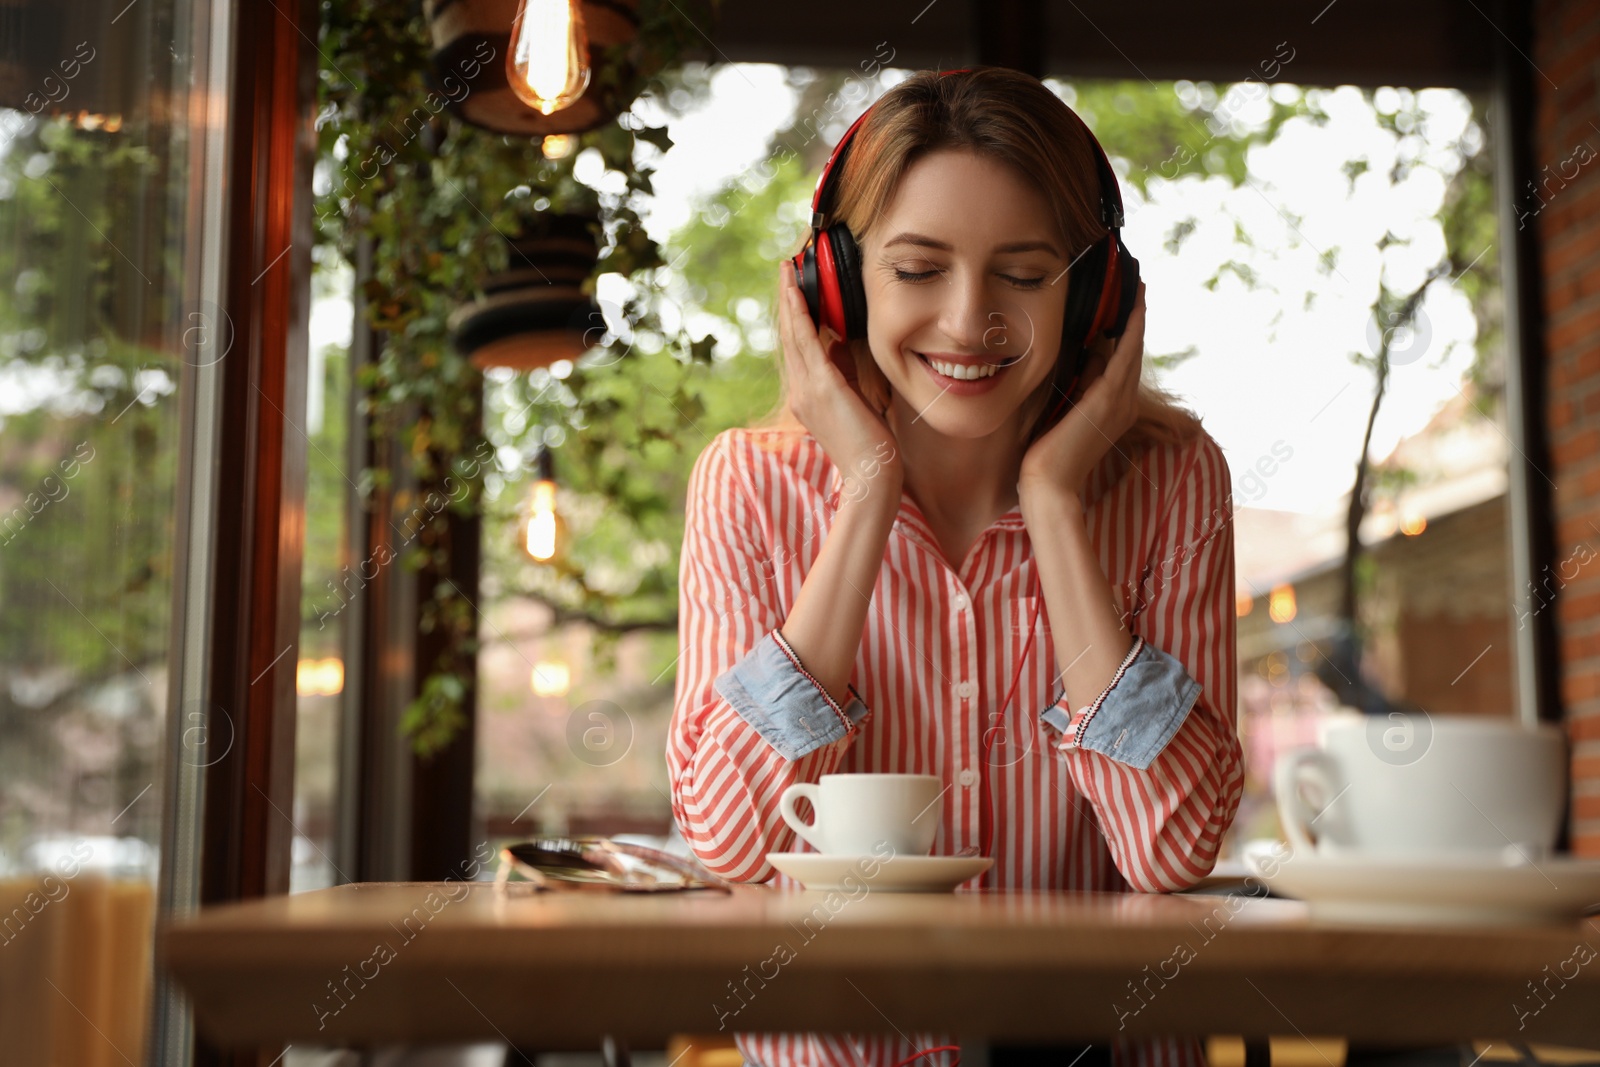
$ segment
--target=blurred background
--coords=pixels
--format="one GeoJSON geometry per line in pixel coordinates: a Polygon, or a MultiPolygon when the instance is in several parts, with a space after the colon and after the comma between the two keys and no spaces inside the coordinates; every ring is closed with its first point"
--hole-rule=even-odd
{"type": "MultiPolygon", "coordinates": [[[[0,880],[0,955],[39,962],[107,930],[104,969],[56,990],[0,984],[0,1000],[62,1020],[94,1016],[124,1060],[187,1033],[151,979],[150,929],[158,910],[360,880],[459,877],[471,849],[539,832],[626,834],[676,849],[663,756],[677,663],[677,571],[687,474],[711,437],[764,415],[776,397],[775,266],[802,241],[818,169],[851,120],[915,68],[980,60],[1031,68],[1088,122],[1114,161],[1149,293],[1146,374],[1187,401],[1228,455],[1234,488],[1240,732],[1247,756],[1246,798],[1223,852],[1278,831],[1269,785],[1271,762],[1338,708],[1556,719],[1552,604],[1589,561],[1582,459],[1600,451],[1587,400],[1556,387],[1545,418],[1529,421],[1533,287],[1508,275],[1537,229],[1555,249],[1544,270],[1566,278],[1550,344],[1591,348],[1592,244],[1560,242],[1591,200],[1599,126],[1524,122],[1562,90],[1511,43],[1520,22],[1502,10],[1451,15],[1455,39],[1354,59],[1385,17],[1358,2],[1265,27],[1221,22],[1181,57],[1125,28],[1061,15],[1049,40],[1086,39],[1058,55],[1026,32],[1037,4],[987,19],[955,3],[870,18],[826,48],[754,5],[623,4],[621,19],[589,11],[590,89],[554,82],[547,115],[508,89],[509,4],[305,3],[264,10],[192,0],[48,4],[0,3],[0,880]],[[260,104],[270,55],[298,57],[293,106],[260,104]],[[1545,436],[1575,473],[1558,523],[1545,436]]],[[[1597,52],[1600,18],[1581,4],[1542,4],[1519,39],[1597,52]]],[[[1595,842],[1593,731],[1578,728],[1578,844],[1595,842]]],[[[1564,684],[1574,707],[1600,694],[1581,671],[1564,684]]],[[[1572,355],[1568,387],[1600,370],[1572,355]]]]}

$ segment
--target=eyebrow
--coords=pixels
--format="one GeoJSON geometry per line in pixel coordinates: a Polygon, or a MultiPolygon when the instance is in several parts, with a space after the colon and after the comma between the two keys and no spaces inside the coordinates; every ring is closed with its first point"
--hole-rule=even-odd
{"type": "MultiPolygon", "coordinates": [[[[953,245],[922,234],[905,232],[897,235],[884,244],[885,249],[900,243],[946,251],[953,251],[953,245]]],[[[1052,244],[1038,240],[1012,242],[997,246],[993,251],[997,253],[1010,253],[1030,251],[1044,251],[1060,259],[1060,254],[1052,244]]]]}

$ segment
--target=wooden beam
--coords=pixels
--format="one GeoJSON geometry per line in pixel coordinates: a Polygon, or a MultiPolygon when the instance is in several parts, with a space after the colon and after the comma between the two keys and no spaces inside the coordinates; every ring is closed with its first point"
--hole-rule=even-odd
{"type": "Polygon", "coordinates": [[[978,60],[981,64],[1007,67],[1040,77],[1045,74],[1046,23],[1043,0],[996,0],[996,2],[972,5],[973,32],[978,48],[978,60]]]}
{"type": "MultiPolygon", "coordinates": [[[[1534,114],[1537,88],[1543,88],[1532,66],[1534,28],[1531,13],[1517,0],[1500,0],[1489,9],[1507,30],[1507,37],[1497,43],[1497,74],[1490,118],[1496,152],[1495,195],[1502,246],[1499,252],[1505,308],[1506,366],[1506,410],[1512,453],[1508,458],[1507,508],[1513,614],[1526,599],[1527,592],[1554,572],[1559,560],[1554,486],[1547,472],[1556,472],[1547,429],[1549,353],[1545,343],[1542,249],[1537,226],[1522,226],[1518,212],[1526,210],[1524,193],[1537,173],[1534,114]]],[[[1562,694],[1558,611],[1533,610],[1526,626],[1520,617],[1512,630],[1515,703],[1521,722],[1530,727],[1566,719],[1562,694]]],[[[1556,846],[1563,851],[1571,847],[1572,807],[1570,798],[1556,846]]],[[[1554,25],[1545,25],[1541,32],[1554,33],[1554,25]]]]}
{"type": "MultiPolygon", "coordinates": [[[[1221,0],[1201,6],[1164,0],[1136,4],[1053,3],[1040,15],[1039,50],[1043,72],[1065,78],[1240,81],[1261,74],[1259,63],[1273,59],[1280,41],[1294,49],[1295,58],[1276,78],[1304,85],[1333,84],[1487,87],[1492,76],[1495,43],[1500,37],[1491,7],[1444,0],[1419,0],[1399,6],[1374,0],[1314,0],[1288,5],[1263,5],[1242,0],[1221,0]]],[[[857,69],[883,41],[895,50],[894,66],[912,68],[968,65],[987,52],[983,37],[991,31],[1003,39],[1013,31],[1008,23],[1033,5],[996,4],[986,0],[915,0],[904,3],[863,5],[852,0],[816,0],[804,5],[779,5],[757,0],[724,0],[710,33],[715,59],[857,69]]]]}
{"type": "MultiPolygon", "coordinates": [[[[232,347],[221,357],[221,435],[214,461],[219,472],[208,689],[208,740],[215,745],[232,741],[205,769],[200,897],[207,904],[288,893],[291,858],[297,669],[307,441],[304,427],[311,272],[311,174],[314,158],[317,4],[312,0],[259,4],[240,0],[234,4],[227,221],[223,311],[231,327],[232,347]]],[[[234,1063],[198,1042],[197,1064],[234,1063]]]]}
{"type": "Polygon", "coordinates": [[[317,29],[314,0],[274,5],[238,4],[229,170],[236,197],[230,201],[225,312],[232,325],[233,347],[223,358],[222,434],[217,462],[221,470],[210,695],[216,717],[210,737],[235,737],[232,748],[208,767],[202,898],[207,903],[287,892],[289,877],[301,557],[303,544],[306,441],[304,426],[311,262],[310,172],[314,156],[310,119],[315,83],[315,53],[302,34],[317,29]]]}

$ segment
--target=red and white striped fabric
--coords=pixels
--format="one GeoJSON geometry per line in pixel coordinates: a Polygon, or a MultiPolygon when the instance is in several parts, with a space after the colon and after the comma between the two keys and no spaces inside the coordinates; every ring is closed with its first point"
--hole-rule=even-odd
{"type": "MultiPolygon", "coordinates": [[[[1041,604],[1032,649],[1002,723],[1018,747],[984,767],[979,732],[993,725],[1024,648],[1033,611],[1034,564],[1022,513],[1016,508],[993,522],[961,561],[947,561],[916,503],[904,494],[876,585],[851,683],[870,711],[845,736],[793,760],[782,757],[712,685],[782,625],[828,532],[839,474],[810,434],[800,429],[731,429],[718,435],[697,460],[690,478],[680,577],[680,658],[667,754],[674,820],[701,863],[731,880],[798,886],[764,860],[769,851],[811,851],[778,816],[778,798],[789,785],[835,771],[936,773],[947,783],[933,855],[976,852],[983,780],[992,791],[994,868],[981,880],[984,888],[1168,892],[1188,888],[1211,870],[1240,801],[1244,775],[1236,726],[1236,632],[1230,475],[1221,449],[1208,434],[1126,456],[1113,449],[1085,487],[1089,532],[1131,630],[1180,661],[1201,692],[1179,729],[1144,771],[1082,747],[1039,717],[1062,693],[1046,607],[1041,604]]],[[[747,1061],[771,1067],[890,1067],[916,1051],[958,1041],[947,1035],[736,1034],[747,1061]]],[[[1112,1050],[1116,1067],[1204,1067],[1198,1039],[1116,1040],[1112,1050]]],[[[913,1067],[948,1065],[952,1053],[935,1053],[913,1067]]],[[[1108,989],[1106,1019],[1118,1018],[1108,989]]]]}

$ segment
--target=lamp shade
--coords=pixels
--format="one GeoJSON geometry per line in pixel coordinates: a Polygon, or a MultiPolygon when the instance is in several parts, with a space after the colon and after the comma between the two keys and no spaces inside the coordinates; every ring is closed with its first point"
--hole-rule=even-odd
{"type": "Polygon", "coordinates": [[[595,344],[604,333],[604,322],[596,302],[580,288],[599,260],[596,214],[546,212],[530,216],[519,232],[508,239],[510,254],[507,268],[485,280],[483,297],[457,308],[448,322],[456,348],[480,367],[501,366],[524,370],[547,366],[561,359],[575,359],[595,344]]]}
{"type": "Polygon", "coordinates": [[[515,96],[506,77],[506,59],[519,0],[424,0],[433,46],[432,73],[435,84],[454,112],[466,122],[494,131],[534,138],[587,131],[606,124],[633,103],[623,98],[615,86],[632,82],[632,67],[612,73],[621,76],[601,77],[604,48],[630,43],[638,33],[637,0],[585,0],[580,4],[587,38],[589,65],[596,71],[585,92],[571,105],[544,116],[515,96]]]}

